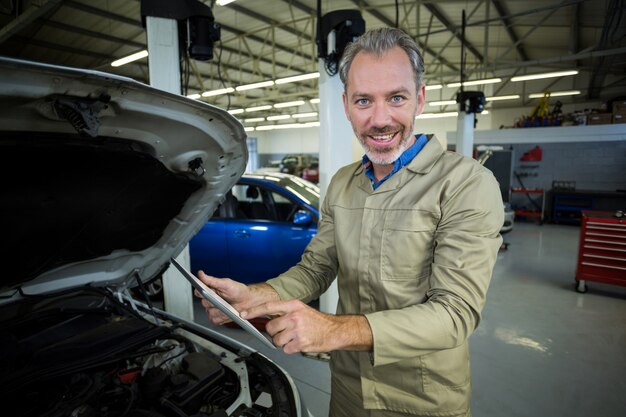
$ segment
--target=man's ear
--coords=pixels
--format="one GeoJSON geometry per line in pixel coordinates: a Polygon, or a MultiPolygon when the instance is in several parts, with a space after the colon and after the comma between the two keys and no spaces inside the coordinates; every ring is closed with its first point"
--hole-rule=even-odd
{"type": "Polygon", "coordinates": [[[416,116],[420,115],[423,111],[425,103],[426,89],[426,87],[424,83],[422,83],[418,92],[417,97],[418,103],[415,116],[416,116]]]}
{"type": "Polygon", "coordinates": [[[350,123],[351,122],[349,113],[348,109],[348,105],[347,101],[346,92],[344,91],[342,95],[342,99],[344,107],[344,111],[347,119],[350,123]]]}

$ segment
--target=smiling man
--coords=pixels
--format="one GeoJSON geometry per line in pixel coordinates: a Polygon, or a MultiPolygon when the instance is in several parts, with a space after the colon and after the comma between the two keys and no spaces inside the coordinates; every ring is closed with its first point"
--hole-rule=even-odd
{"type": "MultiPolygon", "coordinates": [[[[198,277],[235,305],[243,317],[275,316],[266,326],[275,344],[287,352],[331,352],[331,417],[469,416],[470,392],[468,338],[477,327],[501,239],[499,231],[504,221],[499,187],[492,173],[473,160],[444,150],[435,137],[413,133],[415,118],[424,107],[423,61],[415,41],[398,29],[383,28],[370,31],[348,46],[340,62],[340,76],[344,85],[343,106],[356,136],[366,152],[362,160],[340,169],[332,180],[323,204],[318,232],[305,251],[301,262],[280,276],[262,284],[246,286],[227,279],[209,277],[200,272],[198,277]],[[324,314],[304,304],[320,296],[336,277],[340,296],[336,315],[324,314]]],[[[203,300],[211,321],[222,324],[227,317],[203,300]]]]}

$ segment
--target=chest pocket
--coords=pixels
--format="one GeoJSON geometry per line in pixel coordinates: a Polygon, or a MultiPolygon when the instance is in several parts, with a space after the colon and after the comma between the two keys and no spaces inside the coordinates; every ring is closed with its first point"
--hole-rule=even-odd
{"type": "Polygon", "coordinates": [[[386,281],[413,280],[424,278],[430,274],[430,265],[432,261],[433,242],[436,225],[436,220],[431,213],[418,210],[394,210],[387,213],[385,217],[381,251],[381,279],[386,281]]]}

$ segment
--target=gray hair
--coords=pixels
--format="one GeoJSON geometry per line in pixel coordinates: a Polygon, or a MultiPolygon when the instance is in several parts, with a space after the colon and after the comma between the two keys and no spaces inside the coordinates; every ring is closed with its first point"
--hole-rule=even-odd
{"type": "Polygon", "coordinates": [[[407,54],[413,70],[415,78],[416,88],[418,91],[422,84],[424,71],[424,64],[422,56],[416,43],[411,37],[404,32],[398,29],[384,27],[370,30],[366,32],[354,42],[349,44],[345,49],[339,64],[339,74],[345,90],[347,89],[348,73],[354,59],[359,52],[363,52],[375,54],[380,57],[386,52],[397,46],[401,47],[407,54]]]}

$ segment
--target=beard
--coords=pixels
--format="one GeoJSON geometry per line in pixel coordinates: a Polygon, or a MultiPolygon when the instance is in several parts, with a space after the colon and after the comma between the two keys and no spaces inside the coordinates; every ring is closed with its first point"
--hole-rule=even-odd
{"type": "Polygon", "coordinates": [[[367,156],[372,163],[379,165],[391,165],[397,160],[408,147],[408,145],[412,136],[413,126],[411,126],[407,133],[402,129],[387,127],[379,129],[373,129],[360,136],[355,130],[355,134],[359,142],[363,148],[367,156]],[[382,135],[392,132],[402,130],[403,138],[396,144],[391,144],[390,146],[381,148],[374,148],[370,146],[365,138],[368,136],[377,135],[382,135]]]}

